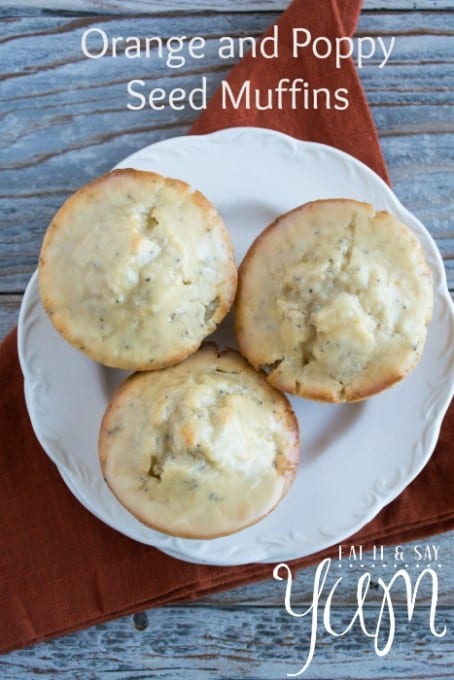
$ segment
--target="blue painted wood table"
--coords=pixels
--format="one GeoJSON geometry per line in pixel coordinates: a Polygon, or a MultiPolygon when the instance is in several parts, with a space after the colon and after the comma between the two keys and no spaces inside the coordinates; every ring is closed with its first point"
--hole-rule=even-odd
{"type": "MultiPolygon", "coordinates": [[[[105,29],[111,35],[133,35],[139,16],[143,32],[152,35],[203,35],[209,44],[218,35],[259,35],[286,6],[285,0],[223,1],[91,0],[0,0],[1,161],[0,174],[0,332],[2,337],[15,324],[23,290],[36,265],[42,235],[56,209],[70,193],[135,150],[158,140],[185,133],[198,114],[194,110],[128,111],[125,105],[125,86],[130,77],[145,77],[147,65],[119,60],[88,60],[81,52],[80,33],[91,25],[105,29]]],[[[0,657],[0,677],[4,680],[59,677],[69,679],[210,678],[275,679],[299,672],[308,650],[309,623],[289,616],[283,606],[283,585],[269,577],[268,581],[191,602],[158,608],[133,617],[122,618],[0,657]]],[[[454,3],[450,0],[366,0],[356,35],[397,37],[393,57],[383,70],[367,65],[359,72],[376,122],[395,192],[404,204],[430,229],[443,255],[450,287],[454,289],[454,170],[453,63],[454,3]]],[[[320,626],[315,656],[304,678],[381,679],[454,678],[452,631],[454,621],[452,533],[425,540],[424,544],[439,547],[439,589],[438,620],[448,626],[447,636],[435,637],[429,629],[430,588],[420,592],[412,621],[408,621],[404,586],[396,587],[393,597],[397,619],[394,643],[388,655],[380,658],[358,624],[346,636],[335,638],[320,626]]],[[[202,66],[193,58],[177,73],[160,63],[154,65],[154,79],[159,86],[177,85],[190,89],[206,74],[209,93],[229,69],[211,49],[202,66]]],[[[342,570],[344,586],[335,604],[337,626],[346,628],[356,610],[356,587],[363,568],[357,562],[342,570]]],[[[390,580],[394,570],[393,559],[377,564],[372,576],[377,598],[369,604],[366,616],[375,621],[382,595],[377,576],[390,580]]],[[[311,603],[315,566],[301,571],[296,578],[294,597],[300,608],[311,603]]],[[[413,559],[408,571],[416,578],[420,565],[413,559]]],[[[368,553],[362,561],[370,565],[376,556],[368,553]]],[[[407,546],[408,551],[416,550],[421,541],[407,546]]]]}

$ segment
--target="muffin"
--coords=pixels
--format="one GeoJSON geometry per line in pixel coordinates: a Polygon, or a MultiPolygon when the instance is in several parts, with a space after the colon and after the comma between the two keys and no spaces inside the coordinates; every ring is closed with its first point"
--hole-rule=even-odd
{"type": "Polygon", "coordinates": [[[109,366],[134,370],[153,370],[177,363],[196,351],[205,337],[212,333],[231,307],[235,293],[237,277],[231,240],[223,221],[209,201],[182,181],[166,178],[151,172],[125,169],[111,172],[89,183],[68,199],[56,214],[45,235],[39,261],[39,285],[42,303],[52,323],[65,339],[93,359],[109,366]]]}
{"type": "Polygon", "coordinates": [[[240,266],[238,291],[235,306],[237,340],[242,353],[252,365],[267,372],[269,382],[275,387],[300,396],[328,402],[356,401],[374,395],[402,379],[416,366],[421,356],[426,336],[426,327],[431,317],[433,296],[431,274],[418,241],[409,228],[385,211],[376,212],[371,205],[347,199],[331,199],[307,203],[279,217],[253,243],[240,266]]]}
{"type": "Polygon", "coordinates": [[[235,532],[256,522],[269,513],[282,499],[294,477],[299,455],[299,440],[297,420],[285,396],[270,386],[263,375],[251,368],[238,352],[231,350],[220,353],[212,343],[207,343],[196,353],[178,365],[162,370],[132,374],[115,392],[102,421],[99,439],[99,456],[103,476],[118,500],[140,521],[151,528],[179,537],[208,539],[235,532]]]}

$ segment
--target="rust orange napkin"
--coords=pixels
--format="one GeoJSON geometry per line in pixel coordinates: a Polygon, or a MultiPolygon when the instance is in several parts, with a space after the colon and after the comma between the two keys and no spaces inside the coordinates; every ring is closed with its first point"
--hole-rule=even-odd
{"type": "MultiPolygon", "coordinates": [[[[193,598],[271,576],[272,565],[250,565],[226,568],[199,566],[178,561],[150,547],[134,542],[104,525],[83,508],[67,489],[56,470],[34,437],[24,403],[23,383],[16,352],[16,330],[0,346],[0,515],[2,548],[0,552],[0,648],[3,652],[121,615],[184,598],[193,598]]],[[[321,61],[316,59],[292,60],[286,47],[292,26],[308,27],[314,35],[343,35],[353,32],[360,9],[360,1],[348,1],[337,4],[332,0],[296,0],[279,19],[281,55],[279,63],[246,58],[233,70],[229,83],[238,85],[247,77],[257,87],[274,87],[280,77],[303,77],[316,86],[349,88],[351,103],[348,111],[221,111],[217,95],[192,130],[201,133],[232,125],[255,125],[274,128],[304,139],[326,142],[357,156],[385,178],[386,171],[373,123],[353,64],[347,61],[339,72],[329,60],[321,61]]],[[[426,468],[398,499],[387,507],[350,541],[364,544],[401,542],[448,530],[454,526],[454,486],[450,457],[453,453],[454,413],[452,407],[446,418],[436,451],[426,468]]],[[[330,550],[292,563],[294,568],[318,562],[330,550]]]]}

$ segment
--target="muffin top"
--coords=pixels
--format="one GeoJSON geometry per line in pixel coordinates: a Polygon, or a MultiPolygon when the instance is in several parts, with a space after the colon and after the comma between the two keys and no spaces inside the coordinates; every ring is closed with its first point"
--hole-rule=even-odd
{"type": "Polygon", "coordinates": [[[43,305],[56,329],[71,343],[97,361],[113,367],[138,370],[155,369],[176,363],[195,351],[227,313],[233,301],[237,278],[231,241],[223,221],[209,201],[182,181],[165,178],[155,173],[126,169],[114,171],[93,181],[78,191],[60,208],[46,232],[39,261],[39,286],[43,305]]]}
{"type": "Polygon", "coordinates": [[[239,272],[239,286],[235,308],[237,340],[241,351],[255,367],[265,369],[271,384],[285,391],[309,398],[333,402],[360,400],[385,389],[405,376],[418,363],[425,341],[427,324],[431,316],[433,296],[431,274],[418,241],[409,228],[387,212],[376,212],[371,205],[347,199],[330,199],[305,204],[281,216],[255,240],[242,263],[239,272]]]}
{"type": "Polygon", "coordinates": [[[220,353],[211,342],[183,362],[165,370],[134,374],[123,383],[114,395],[103,418],[99,440],[99,456],[104,477],[119,501],[143,523],[164,533],[191,538],[211,538],[235,532],[257,521],[272,510],[283,496],[294,477],[299,455],[299,441],[297,420],[285,396],[270,386],[263,375],[253,369],[237,352],[230,350],[220,353]]]}

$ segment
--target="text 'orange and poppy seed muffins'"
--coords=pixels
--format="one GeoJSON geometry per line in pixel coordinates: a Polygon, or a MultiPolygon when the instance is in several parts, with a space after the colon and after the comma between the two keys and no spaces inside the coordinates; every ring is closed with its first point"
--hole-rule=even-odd
{"type": "Polygon", "coordinates": [[[211,203],[199,192],[180,180],[169,179],[155,173],[126,169],[114,171],[89,183],[68,199],[56,214],[45,235],[39,260],[39,287],[43,305],[53,324],[66,340],[95,360],[112,367],[136,370],[152,370],[176,363],[193,353],[222,320],[233,303],[237,279],[231,240],[223,221],[211,203]]]}
{"type": "Polygon", "coordinates": [[[126,380],[115,393],[104,415],[99,436],[99,455],[103,476],[117,499],[140,521],[151,528],[179,537],[208,539],[233,533],[253,524],[269,513],[283,498],[295,476],[299,455],[298,423],[286,397],[269,385],[262,373],[255,371],[239,353],[231,350],[220,353],[212,343],[207,343],[196,353],[178,365],[158,371],[137,373],[126,380]]]}
{"type": "Polygon", "coordinates": [[[272,385],[287,392],[322,401],[336,402],[361,400],[385,389],[405,377],[419,362],[425,341],[427,325],[432,315],[433,294],[431,273],[425,261],[421,245],[409,228],[392,215],[384,211],[376,212],[371,205],[347,199],[328,199],[305,204],[279,217],[253,243],[240,266],[238,291],[235,305],[236,335],[240,350],[253,366],[265,370],[272,385]]]}

